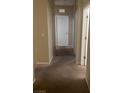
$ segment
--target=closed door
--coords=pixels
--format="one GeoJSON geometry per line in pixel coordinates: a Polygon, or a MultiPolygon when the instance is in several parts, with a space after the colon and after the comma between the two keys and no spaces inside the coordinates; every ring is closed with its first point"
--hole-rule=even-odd
{"type": "Polygon", "coordinates": [[[61,15],[57,15],[56,18],[56,42],[57,46],[68,46],[68,38],[69,24],[69,20],[68,16],[61,15]]]}

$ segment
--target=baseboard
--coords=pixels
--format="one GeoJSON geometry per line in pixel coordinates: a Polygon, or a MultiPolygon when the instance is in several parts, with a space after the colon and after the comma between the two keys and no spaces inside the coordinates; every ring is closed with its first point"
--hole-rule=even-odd
{"type": "Polygon", "coordinates": [[[76,61],[76,65],[81,65],[81,62],[77,60],[76,61]]]}
{"type": "Polygon", "coordinates": [[[37,62],[36,65],[47,65],[51,64],[54,60],[54,57],[52,56],[49,62],[37,62]]]}
{"type": "Polygon", "coordinates": [[[49,62],[50,65],[53,60],[53,56],[52,56],[49,62]]]}
{"type": "Polygon", "coordinates": [[[53,61],[54,63],[54,57],[52,56],[49,62],[37,62],[36,65],[48,65],[52,63],[53,61]]]}
{"type": "Polygon", "coordinates": [[[40,65],[49,65],[49,62],[38,62],[35,64],[40,65]]]}
{"type": "Polygon", "coordinates": [[[55,62],[54,57],[55,56],[51,57],[50,64],[54,63],[55,62]]]}
{"type": "Polygon", "coordinates": [[[87,78],[85,78],[87,86],[90,92],[90,85],[88,85],[88,81],[87,78]]]}

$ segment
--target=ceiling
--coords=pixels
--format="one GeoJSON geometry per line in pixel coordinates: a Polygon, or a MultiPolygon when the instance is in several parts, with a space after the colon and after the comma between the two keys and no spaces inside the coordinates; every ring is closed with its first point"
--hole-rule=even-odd
{"type": "Polygon", "coordinates": [[[74,5],[75,4],[75,0],[55,0],[55,5],[74,5]]]}

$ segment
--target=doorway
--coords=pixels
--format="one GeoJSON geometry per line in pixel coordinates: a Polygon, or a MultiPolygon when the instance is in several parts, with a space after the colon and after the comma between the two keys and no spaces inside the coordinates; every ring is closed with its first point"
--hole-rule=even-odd
{"type": "Polygon", "coordinates": [[[60,47],[59,46],[61,47],[68,46],[68,38],[69,24],[69,17],[65,15],[56,15],[55,18],[55,28],[56,34],[55,32],[56,36],[55,34],[56,38],[55,36],[56,44],[56,46],[60,47]]]}
{"type": "Polygon", "coordinates": [[[55,54],[56,56],[63,55],[74,55],[73,46],[74,42],[73,44],[74,40],[73,41],[74,37],[74,25],[73,16],[71,16],[67,14],[57,14],[59,15],[55,15],[55,54]]]}

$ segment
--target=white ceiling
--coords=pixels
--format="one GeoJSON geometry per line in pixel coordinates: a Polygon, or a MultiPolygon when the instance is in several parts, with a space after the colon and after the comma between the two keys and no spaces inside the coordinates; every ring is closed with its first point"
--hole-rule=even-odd
{"type": "Polygon", "coordinates": [[[75,1],[76,0],[55,0],[55,5],[74,5],[75,1]]]}

